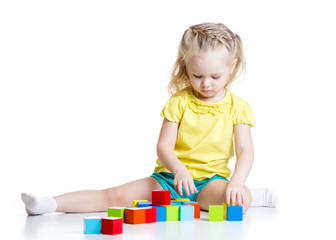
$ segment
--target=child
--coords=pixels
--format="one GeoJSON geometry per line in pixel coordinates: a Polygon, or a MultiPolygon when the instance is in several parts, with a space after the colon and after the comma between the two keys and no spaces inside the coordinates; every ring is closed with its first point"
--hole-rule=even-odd
{"type": "Polygon", "coordinates": [[[252,166],[254,153],[250,128],[255,125],[254,117],[251,109],[247,102],[238,97],[228,90],[228,86],[245,70],[245,63],[242,43],[240,37],[222,24],[206,23],[192,26],[183,34],[169,87],[172,97],[168,100],[161,113],[164,118],[157,146],[157,165],[152,176],[130,182],[123,185],[102,190],[87,190],[68,193],[53,197],[41,198],[28,193],[22,193],[22,199],[29,215],[35,215],[54,212],[89,212],[106,211],[109,206],[122,206],[129,207],[134,199],[151,199],[152,190],[166,189],[171,191],[171,196],[175,198],[181,197],[190,199],[198,202],[203,210],[208,210],[209,204],[242,204],[244,214],[250,205],[275,207],[277,203],[277,196],[270,189],[258,189],[251,192],[244,183],[248,176],[252,166]],[[227,166],[229,159],[234,156],[233,147],[235,147],[237,161],[230,182],[227,178],[232,174],[227,166]]]}

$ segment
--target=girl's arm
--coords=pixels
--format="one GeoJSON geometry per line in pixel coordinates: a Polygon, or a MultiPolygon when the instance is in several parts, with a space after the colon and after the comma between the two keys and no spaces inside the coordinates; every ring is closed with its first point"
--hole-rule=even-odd
{"type": "Polygon", "coordinates": [[[228,185],[226,192],[226,198],[227,204],[233,204],[237,203],[241,206],[244,200],[243,191],[243,187],[252,167],[253,162],[254,158],[254,152],[252,138],[250,128],[250,126],[245,124],[239,124],[234,126],[234,138],[235,142],[236,162],[235,169],[228,185]]]}
{"type": "Polygon", "coordinates": [[[182,188],[184,187],[185,191],[188,196],[193,193],[198,192],[194,184],[193,179],[190,173],[185,166],[177,157],[174,152],[175,145],[178,131],[179,123],[169,121],[165,118],[163,122],[159,138],[157,145],[157,154],[159,159],[165,168],[169,170],[174,176],[174,187],[178,194],[182,196],[183,194],[182,188]]]}

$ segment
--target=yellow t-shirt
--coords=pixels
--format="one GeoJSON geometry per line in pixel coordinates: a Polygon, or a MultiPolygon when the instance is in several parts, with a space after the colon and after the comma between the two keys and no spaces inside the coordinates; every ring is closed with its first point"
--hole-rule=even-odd
{"type": "MultiPolygon", "coordinates": [[[[170,97],[163,109],[160,115],[170,121],[179,123],[179,127],[174,151],[179,160],[186,166],[195,180],[201,180],[212,177],[217,174],[228,178],[231,174],[231,170],[227,167],[229,159],[234,156],[233,143],[233,126],[237,124],[248,124],[251,126],[255,126],[255,120],[251,109],[247,102],[231,93],[228,89],[224,98],[217,102],[204,102],[196,98],[191,89],[187,89],[180,95],[170,97]]],[[[169,172],[162,164],[159,159],[156,160],[157,166],[154,171],[157,172],[169,172]]]]}

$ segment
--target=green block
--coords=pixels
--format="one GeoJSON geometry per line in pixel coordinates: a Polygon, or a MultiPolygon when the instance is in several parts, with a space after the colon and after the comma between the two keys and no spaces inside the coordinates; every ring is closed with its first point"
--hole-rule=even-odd
{"type": "Polygon", "coordinates": [[[167,209],[167,221],[179,221],[179,206],[177,205],[164,205],[167,209]]]}
{"type": "Polygon", "coordinates": [[[118,217],[123,218],[123,222],[124,220],[124,214],[125,208],[123,207],[112,207],[108,208],[108,217],[118,217]]]}
{"type": "Polygon", "coordinates": [[[224,206],[222,205],[209,205],[209,221],[224,221],[224,206]]]}

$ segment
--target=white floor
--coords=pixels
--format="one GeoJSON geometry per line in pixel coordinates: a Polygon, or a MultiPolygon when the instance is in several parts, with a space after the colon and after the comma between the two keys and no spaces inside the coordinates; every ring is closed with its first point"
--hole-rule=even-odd
{"type": "Polygon", "coordinates": [[[108,213],[70,214],[55,214],[40,216],[28,217],[21,214],[16,215],[14,220],[15,232],[9,232],[7,236],[13,240],[13,236],[23,240],[51,240],[55,239],[60,240],[77,240],[124,239],[130,240],[135,239],[144,239],[148,240],[153,239],[200,239],[204,240],[225,239],[233,239],[237,240],[244,239],[302,239],[305,237],[324,239],[334,239],[335,234],[333,230],[336,224],[332,223],[330,219],[318,219],[328,214],[319,215],[312,207],[312,211],[294,207],[292,208],[282,208],[281,206],[277,208],[250,208],[244,216],[244,222],[208,222],[208,212],[201,212],[201,219],[188,222],[165,222],[137,225],[123,224],[123,235],[87,235],[83,234],[83,217],[93,215],[105,217],[108,213]]]}

